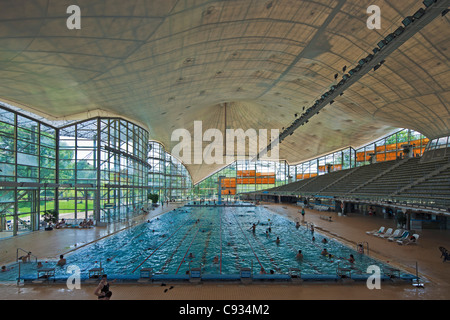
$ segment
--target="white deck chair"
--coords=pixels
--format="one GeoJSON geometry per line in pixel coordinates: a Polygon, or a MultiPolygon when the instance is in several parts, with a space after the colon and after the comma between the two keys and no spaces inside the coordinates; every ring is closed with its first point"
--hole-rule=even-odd
{"type": "Polygon", "coordinates": [[[407,238],[409,234],[409,232],[407,231],[403,231],[403,234],[402,232],[401,236],[394,237],[392,236],[388,238],[388,241],[392,241],[403,240],[407,238]]]}
{"type": "Polygon", "coordinates": [[[396,238],[400,237],[404,230],[402,229],[396,229],[392,234],[391,236],[385,238],[396,238]]]}
{"type": "Polygon", "coordinates": [[[366,234],[373,235],[381,233],[383,233],[385,229],[385,227],[383,226],[381,227],[377,230],[367,231],[366,234]]]}
{"type": "Polygon", "coordinates": [[[382,234],[375,234],[375,236],[382,238],[386,238],[392,236],[393,234],[393,230],[392,228],[388,228],[386,232],[382,234]]]}

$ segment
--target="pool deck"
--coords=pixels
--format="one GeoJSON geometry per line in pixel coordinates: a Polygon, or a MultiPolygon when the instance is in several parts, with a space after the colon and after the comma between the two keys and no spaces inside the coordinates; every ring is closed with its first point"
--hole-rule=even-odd
{"type": "MultiPolygon", "coordinates": [[[[305,221],[315,224],[316,238],[320,239],[319,233],[332,237],[354,248],[358,242],[369,242],[369,255],[382,261],[415,274],[415,267],[417,262],[420,277],[424,283],[424,288],[417,288],[408,283],[392,283],[383,280],[380,290],[369,290],[363,281],[353,282],[335,282],[315,283],[306,281],[301,283],[254,281],[250,284],[243,284],[238,281],[224,282],[211,281],[196,283],[162,281],[144,284],[114,283],[111,287],[114,300],[283,300],[326,300],[333,299],[355,300],[400,300],[423,299],[446,300],[450,298],[450,262],[443,263],[440,257],[439,245],[450,249],[450,230],[420,230],[418,244],[405,246],[366,234],[366,231],[378,229],[380,226],[395,227],[393,220],[387,220],[377,217],[352,214],[345,217],[339,216],[335,213],[322,212],[306,209],[305,221]],[[332,222],[322,218],[330,215],[332,222]]],[[[158,208],[147,215],[135,218],[127,223],[116,223],[103,227],[97,227],[90,229],[61,229],[50,231],[39,231],[1,240],[0,259],[2,265],[15,261],[17,248],[22,248],[33,253],[39,260],[54,259],[75,249],[181,206],[181,204],[168,204],[170,205],[158,208]]],[[[88,300],[97,300],[93,293],[97,283],[83,283],[80,290],[69,290],[64,283],[31,285],[0,284],[0,300],[14,299],[88,300]]],[[[299,208],[293,205],[261,203],[267,209],[293,220],[301,220],[299,208]]]]}

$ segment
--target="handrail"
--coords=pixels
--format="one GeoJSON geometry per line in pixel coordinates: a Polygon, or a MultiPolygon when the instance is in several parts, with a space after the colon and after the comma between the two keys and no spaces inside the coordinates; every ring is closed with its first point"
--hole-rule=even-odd
{"type": "Polygon", "coordinates": [[[363,254],[364,252],[364,244],[366,244],[367,250],[367,255],[369,255],[369,243],[366,241],[362,242],[359,242],[357,245],[357,252],[358,250],[358,245],[362,245],[363,249],[363,254]]]}

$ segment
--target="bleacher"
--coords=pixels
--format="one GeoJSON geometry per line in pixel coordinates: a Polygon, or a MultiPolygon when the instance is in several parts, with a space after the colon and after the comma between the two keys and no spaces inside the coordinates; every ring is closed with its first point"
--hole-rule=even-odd
{"type": "Polygon", "coordinates": [[[419,200],[424,198],[424,197],[428,200],[433,200],[437,206],[448,206],[450,202],[450,170],[444,170],[436,175],[432,176],[425,180],[402,191],[396,195],[396,198],[404,198],[417,199],[419,200]]]}
{"type": "Polygon", "coordinates": [[[351,169],[353,171],[346,177],[334,184],[329,187],[322,190],[322,193],[328,195],[337,195],[335,194],[343,195],[348,193],[371,179],[381,173],[384,172],[397,163],[396,159],[395,161],[382,162],[351,169]]]}
{"type": "Polygon", "coordinates": [[[297,181],[292,183],[287,184],[277,187],[266,190],[268,191],[279,191],[290,192],[296,191],[305,185],[311,182],[311,179],[315,179],[317,177],[313,177],[313,178],[306,179],[297,181]]]}
{"type": "MultiPolygon", "coordinates": [[[[364,195],[390,195],[399,190],[413,183],[420,178],[425,176],[445,164],[447,161],[435,161],[422,163],[420,158],[410,158],[401,165],[397,167],[366,185],[353,192],[353,194],[364,195]]],[[[428,193],[421,193],[423,195],[428,193]]]]}
{"type": "Polygon", "coordinates": [[[324,188],[348,173],[348,171],[346,170],[339,170],[341,171],[330,172],[330,173],[319,176],[318,177],[307,184],[302,184],[298,189],[297,187],[296,191],[319,192],[324,188]]]}
{"type": "Polygon", "coordinates": [[[450,161],[449,157],[428,161],[424,161],[420,158],[412,158],[382,162],[355,168],[333,172],[307,179],[302,180],[267,190],[275,192],[294,192],[300,195],[306,195],[310,194],[328,196],[341,196],[362,199],[380,199],[406,201],[413,203],[425,203],[435,207],[450,208],[450,161]]]}

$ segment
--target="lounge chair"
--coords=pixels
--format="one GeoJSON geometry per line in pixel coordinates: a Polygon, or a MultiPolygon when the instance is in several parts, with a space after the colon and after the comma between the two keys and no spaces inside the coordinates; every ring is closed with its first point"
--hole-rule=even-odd
{"type": "Polygon", "coordinates": [[[375,234],[373,235],[381,238],[386,238],[392,236],[393,232],[393,229],[392,228],[388,228],[386,232],[381,234],[375,234]]]}
{"type": "Polygon", "coordinates": [[[386,237],[383,238],[393,238],[400,237],[404,230],[402,229],[396,229],[390,236],[386,237]]]}
{"type": "Polygon", "coordinates": [[[388,241],[394,241],[406,239],[409,235],[409,231],[404,231],[400,236],[394,237],[392,236],[388,238],[388,241]]]}
{"type": "Polygon", "coordinates": [[[367,231],[366,234],[373,235],[381,233],[383,233],[385,229],[385,227],[383,226],[381,227],[377,230],[367,231]]]}
{"type": "Polygon", "coordinates": [[[418,241],[419,235],[417,234],[413,234],[412,236],[405,239],[398,240],[396,241],[397,243],[402,245],[417,244],[417,239],[418,241]]]}

